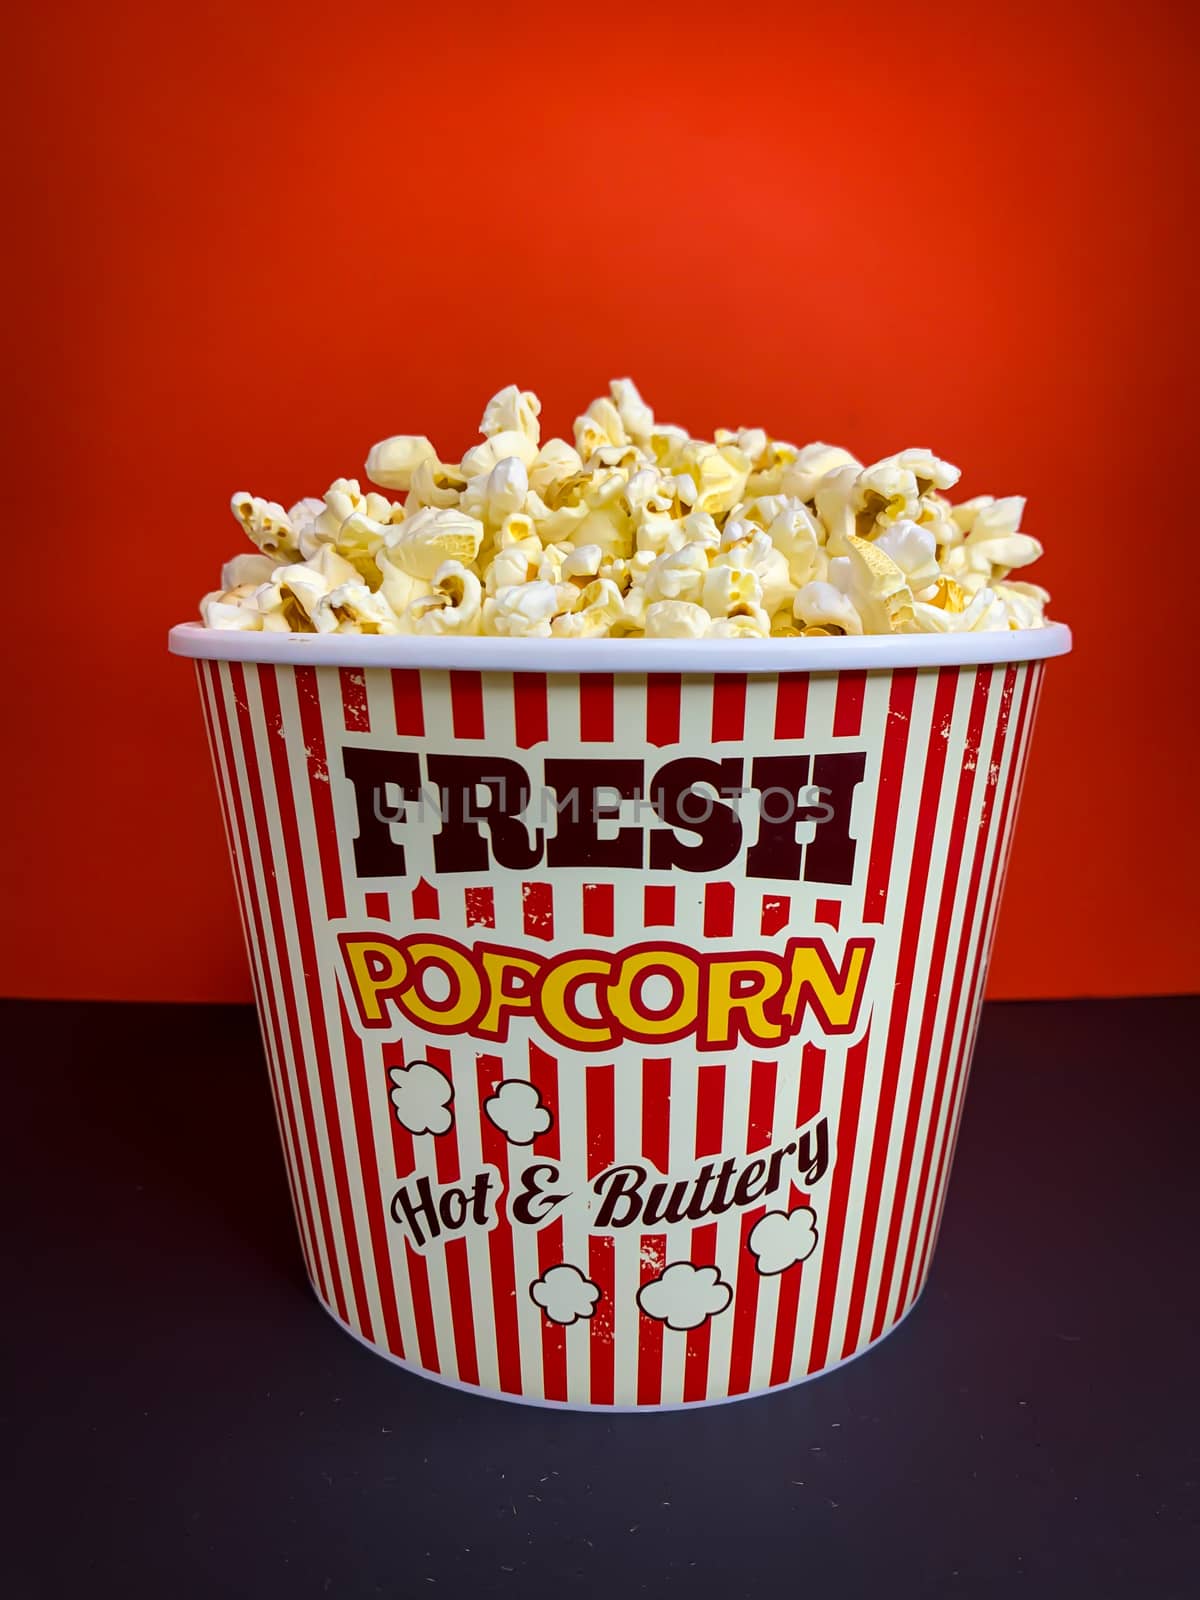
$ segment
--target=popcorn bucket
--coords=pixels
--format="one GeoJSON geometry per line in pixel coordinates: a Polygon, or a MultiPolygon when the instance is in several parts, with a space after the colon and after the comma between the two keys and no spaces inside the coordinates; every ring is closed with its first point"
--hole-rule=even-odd
{"type": "Polygon", "coordinates": [[[1066,628],[940,636],[741,641],[434,639],[207,631],[192,624],[172,630],[171,649],[196,660],[301,1246],[315,1294],[339,1324],[381,1355],[435,1380],[513,1400],[579,1408],[642,1409],[713,1403],[802,1382],[865,1351],[907,1316],[926,1280],[943,1206],[1044,659],[1070,649],[1066,628]]]}

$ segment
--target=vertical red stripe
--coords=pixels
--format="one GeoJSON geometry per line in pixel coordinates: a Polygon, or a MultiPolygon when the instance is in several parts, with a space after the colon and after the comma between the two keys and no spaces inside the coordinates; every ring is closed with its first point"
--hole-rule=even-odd
{"type": "MultiPolygon", "coordinates": [[[[611,1235],[592,1234],[589,1240],[589,1276],[602,1292],[589,1325],[590,1374],[590,1397],[592,1404],[613,1404],[615,1387],[613,1298],[615,1290],[614,1240],[611,1235]]],[[[589,1181],[615,1161],[614,1066],[586,1066],[587,1168],[589,1181]]]]}
{"type": "Polygon", "coordinates": [[[551,940],[554,936],[554,911],[552,886],[546,882],[524,882],[522,886],[522,901],[524,930],[528,936],[544,940],[551,940]]]}
{"type": "Polygon", "coordinates": [[[728,937],[732,935],[735,903],[735,889],[730,882],[708,882],[705,887],[703,930],[705,937],[728,937]]]}
{"type": "MultiPolygon", "coordinates": [[[[446,1238],[443,1249],[457,1370],[460,1381],[477,1385],[479,1381],[478,1362],[473,1312],[473,1298],[466,1238],[461,1235],[446,1238]]],[[[462,1176],[456,1117],[449,1131],[432,1139],[438,1184],[458,1184],[462,1176]]],[[[451,1052],[443,1047],[431,1046],[426,1049],[426,1059],[454,1084],[456,1099],[463,1085],[457,1082],[451,1052]]]]}
{"type": "Polygon", "coordinates": [[[414,920],[438,920],[440,916],[440,897],[437,889],[422,877],[411,892],[412,915],[414,920]]]}
{"type": "Polygon", "coordinates": [[[452,728],[455,737],[461,739],[482,739],[484,735],[484,706],[481,674],[453,669],[450,674],[450,687],[452,728]]]}
{"type": "Polygon", "coordinates": [[[934,1190],[935,1202],[931,1208],[917,1281],[922,1283],[939,1229],[961,1120],[966,1085],[977,1027],[982,989],[990,953],[994,914],[998,908],[1012,835],[1010,815],[1015,817],[1034,720],[1041,669],[1037,663],[1025,667],[1026,681],[1010,767],[997,828],[996,843],[975,952],[972,978],[968,987],[967,1018],[960,1043],[948,1118],[934,1190]]]}
{"type": "MultiPolygon", "coordinates": [[[[898,1246],[931,1052],[933,1031],[944,980],[952,913],[960,878],[964,841],[971,808],[993,668],[983,667],[975,669],[967,728],[944,863],[940,866],[941,889],[925,987],[911,1082],[886,1233],[871,1338],[878,1339],[886,1322],[898,1246]]],[[[936,717],[932,737],[937,744],[945,746],[936,717]]],[[[965,690],[969,675],[963,671],[959,680],[965,690]]]]}
{"type": "Polygon", "coordinates": [[[902,1055],[910,1016],[915,962],[923,921],[933,839],[936,828],[948,741],[939,736],[939,730],[953,715],[960,668],[948,667],[939,671],[928,747],[925,762],[887,1034],[878,1106],[842,1352],[844,1358],[857,1348],[881,1200],[883,1179],[890,1144],[902,1055]]]}
{"type": "Polygon", "coordinates": [[[763,935],[769,935],[779,932],[787,926],[790,918],[791,905],[790,896],[764,895],[762,901],[760,930],[763,935]]]}
{"type": "Polygon", "coordinates": [[[343,709],[344,728],[351,732],[370,732],[370,718],[364,670],[343,667],[338,669],[343,709]]]}
{"type": "Polygon", "coordinates": [[[581,674],[579,680],[580,741],[586,743],[604,742],[611,743],[614,737],[613,678],[611,674],[581,674]]]}
{"type": "Polygon", "coordinates": [[[504,1078],[504,1060],[498,1055],[479,1054],[476,1058],[478,1112],[481,1126],[483,1162],[498,1171],[506,1196],[498,1208],[497,1223],[487,1236],[492,1286],[492,1307],[495,1320],[499,1387],[504,1394],[521,1394],[522,1386],[516,1280],[512,1225],[508,1210],[508,1149],[506,1137],[483,1112],[483,1104],[494,1093],[495,1085],[504,1078]]]}
{"type": "MultiPolygon", "coordinates": [[[[789,1382],[796,1354],[796,1332],[800,1295],[807,1264],[799,1263],[780,1276],[772,1360],[769,1383],[774,1386],[789,1382]]],[[[816,1045],[806,1044],[803,1048],[796,1110],[795,1125],[799,1131],[820,1115],[826,1053],[816,1045]]],[[[802,1190],[789,1188],[785,1206],[790,1210],[794,1205],[807,1203],[808,1195],[802,1190]]],[[[818,1228],[823,1226],[824,1218],[818,1215],[818,1228]]]]}
{"type": "Polygon", "coordinates": [[[419,1364],[427,1370],[436,1373],[441,1371],[430,1288],[428,1263],[406,1236],[405,1243],[410,1292],[417,1335],[419,1364]]]}
{"type": "MultiPolygon", "coordinates": [[[[307,1070],[308,1041],[312,1030],[300,1028],[297,1000],[298,974],[293,971],[284,931],[278,887],[279,863],[274,860],[265,810],[260,771],[252,749],[248,753],[244,738],[241,743],[249,789],[254,826],[264,858],[272,864],[269,871],[264,864],[264,881],[270,919],[275,930],[276,958],[291,1040],[296,1083],[309,1158],[312,1185],[325,1246],[334,1305],[344,1320],[349,1320],[333,1234],[329,1196],[324,1175],[307,1070]]],[[[216,702],[231,776],[234,772],[232,732],[225,710],[223,695],[218,691],[216,702]]],[[[281,723],[277,705],[274,717],[266,710],[267,733],[273,756],[276,749],[282,750],[281,723]]],[[[230,666],[230,680],[240,720],[246,713],[245,684],[240,669],[236,679],[230,666]]],[[[266,671],[260,680],[264,687],[270,676],[266,671]]]]}
{"type": "Polygon", "coordinates": [[[882,923],[885,919],[895,829],[899,806],[916,678],[915,670],[904,669],[893,672],[889,700],[889,707],[880,763],[880,774],[872,825],[873,841],[864,898],[863,921],[867,923],[882,923]]]}
{"type": "MultiPolygon", "coordinates": [[[[314,940],[316,918],[309,893],[285,739],[276,736],[283,726],[278,687],[279,678],[290,669],[264,667],[258,675],[274,781],[275,805],[284,840],[288,874],[295,908],[294,920],[309,1011],[308,1044],[315,1061],[333,1172],[334,1192],[341,1221],[351,1286],[363,1331],[370,1327],[355,1219],[349,1189],[348,1168],[333,1077],[329,1035],[314,940]]],[[[301,718],[311,790],[323,788],[329,803],[324,737],[315,682],[305,683],[306,704],[301,706],[301,718]]],[[[254,763],[253,734],[248,713],[244,675],[240,663],[230,663],[230,676],[235,690],[243,748],[248,770],[254,763]]],[[[340,882],[330,885],[330,867],[324,856],[332,839],[328,839],[319,864],[326,891],[328,917],[345,915],[340,882]],[[329,908],[330,896],[337,910],[329,908]]],[[[314,668],[300,668],[293,671],[299,698],[301,675],[314,678],[314,668]]],[[[314,819],[318,836],[324,822],[332,828],[332,817],[314,819]]],[[[265,821],[260,823],[260,838],[268,839],[265,821]]],[[[254,781],[258,804],[262,804],[257,775],[254,781]]],[[[344,1320],[349,1320],[339,1300],[344,1320]]]]}
{"type": "Polygon", "coordinates": [[[658,926],[672,926],[675,919],[675,888],[671,885],[646,885],[644,891],[643,923],[645,927],[658,926]]]}
{"type": "Polygon", "coordinates": [[[548,739],[547,681],[544,674],[518,673],[513,675],[514,719],[515,741],[518,748],[527,749],[548,739]]]}
{"type": "MultiPolygon", "coordinates": [[[[963,912],[931,1107],[928,1130],[919,1175],[912,1225],[901,1277],[901,1291],[897,1306],[898,1311],[907,1303],[912,1285],[912,1273],[918,1240],[922,1232],[923,1217],[934,1150],[936,1145],[954,1039],[958,1030],[964,976],[990,830],[996,785],[989,781],[984,791],[963,912]]],[[[990,759],[990,772],[998,772],[1003,755],[1011,712],[1016,669],[1010,666],[1005,677],[990,759]]]]}
{"type": "MultiPolygon", "coordinates": [[[[317,669],[297,666],[293,674],[304,745],[315,834],[318,840],[320,869],[327,919],[334,920],[345,916],[344,889],[339,861],[332,798],[332,780],[329,770],[317,669]]],[[[273,707],[278,705],[278,686],[280,669],[273,675],[264,670],[259,679],[264,686],[264,706],[266,702],[265,686],[270,682],[273,707]]],[[[278,740],[271,753],[279,773],[284,741],[278,740]]],[[[303,856],[299,853],[297,836],[297,856],[291,865],[303,868],[303,856]]],[[[294,826],[296,814],[294,804],[291,808],[294,826]]],[[[291,797],[290,774],[287,792],[291,797]]],[[[316,970],[306,965],[306,972],[316,970]]]]}
{"type": "Polygon", "coordinates": [[[680,730],[680,704],[681,680],[678,675],[660,674],[649,674],[646,679],[646,737],[648,743],[658,748],[678,742],[680,730]]]}
{"type": "Polygon", "coordinates": [[[582,923],[584,932],[596,936],[611,937],[614,929],[614,892],[612,884],[583,884],[582,889],[582,923]]]}
{"type": "Polygon", "coordinates": [[[837,737],[852,737],[860,734],[866,681],[866,673],[861,671],[840,672],[838,676],[833,727],[833,734],[837,737]]]}
{"type": "MultiPolygon", "coordinates": [[[[725,1065],[716,1063],[702,1065],[698,1068],[695,1153],[697,1160],[720,1154],[723,1142],[725,1065]]],[[[711,1323],[707,1322],[687,1332],[683,1397],[686,1402],[706,1399],[708,1391],[711,1323]]],[[[693,1227],[690,1258],[694,1265],[716,1265],[717,1226],[715,1222],[693,1227]]]]}
{"type": "Polygon", "coordinates": [[[803,738],[805,732],[808,690],[808,674],[797,672],[779,674],[776,687],[776,707],[774,727],[775,739],[803,738]]]}
{"type": "Polygon", "coordinates": [[[863,1038],[847,1052],[841,1101],[834,1134],[836,1146],[827,1197],[827,1209],[820,1252],[820,1271],[807,1370],[810,1374],[823,1368],[827,1363],[833,1311],[836,1299],[842,1246],[845,1234],[850,1185],[853,1169],[870,1033],[869,1026],[863,1038]]]}
{"type": "MultiPolygon", "coordinates": [[[[751,1381],[760,1278],[747,1242],[751,1231],[768,1209],[762,1202],[744,1213],[741,1219],[741,1242],[732,1311],[734,1321],[730,1355],[729,1394],[746,1394],[751,1381]]],[[[772,1140],[778,1062],[774,1060],[756,1060],[752,1063],[746,1146],[748,1156],[769,1146],[772,1140]]]]}
{"type": "MultiPolygon", "coordinates": [[[[661,1174],[669,1171],[669,1120],[671,1085],[671,1058],[646,1058],[642,1064],[642,1089],[641,1142],[643,1158],[661,1174]]],[[[662,1322],[638,1312],[638,1339],[637,1404],[660,1405],[662,1396],[662,1358],[664,1329],[662,1322]]],[[[665,1234],[642,1234],[640,1250],[640,1283],[645,1284],[660,1276],[667,1264],[667,1239],[665,1234]]]]}
{"type": "Polygon", "coordinates": [[[405,1353],[399,1320],[383,1194],[376,1205],[371,1196],[378,1188],[380,1178],[374,1140],[367,1070],[363,1049],[339,991],[338,1001],[345,1049],[356,1141],[366,1203],[368,1231],[379,1294],[387,1347],[396,1356],[404,1358],[405,1353]]]}
{"type": "Polygon", "coordinates": [[[391,673],[395,728],[397,735],[420,737],[425,733],[421,673],[415,669],[393,669],[391,673]]]}
{"type": "MultiPolygon", "coordinates": [[[[287,1010],[288,1028],[297,1074],[303,1069],[295,1055],[297,1030],[286,964],[280,959],[280,932],[277,917],[272,921],[271,934],[279,970],[278,986],[272,981],[266,934],[266,922],[252,864],[242,794],[232,759],[232,744],[224,706],[219,668],[216,662],[197,662],[197,675],[201,683],[201,696],[225,818],[227,838],[235,868],[240,864],[241,876],[235,875],[247,938],[253,937],[262,983],[255,974],[260,1020],[271,1028],[276,1068],[277,1111],[288,1129],[294,1169],[289,1165],[301,1247],[311,1280],[324,1300],[330,1299],[320,1253],[310,1191],[302,1160],[300,1136],[283,1039],[280,995],[287,1010]]],[[[275,882],[274,871],[263,865],[269,900],[275,882]]],[[[262,849],[267,850],[269,840],[261,838],[262,849]]]]}
{"type": "Polygon", "coordinates": [[[711,735],[714,742],[740,741],[744,736],[746,685],[747,681],[744,674],[715,674],[713,678],[711,735]]]}
{"type": "Polygon", "coordinates": [[[667,1173],[670,1165],[670,1136],[671,1058],[646,1058],[642,1065],[643,1083],[641,1133],[642,1152],[645,1159],[661,1173],[667,1173]]]}
{"type": "MultiPolygon", "coordinates": [[[[557,1060],[532,1042],[529,1046],[529,1076],[543,1103],[553,1109],[555,1117],[550,1129],[536,1140],[537,1155],[556,1162],[561,1159],[560,1134],[557,1116],[559,1101],[557,1060]]],[[[563,1401],[567,1400],[567,1372],[566,1327],[541,1316],[541,1327],[544,1398],[563,1401]]],[[[563,1262],[563,1226],[561,1217],[557,1217],[539,1231],[537,1240],[539,1273],[543,1274],[550,1268],[563,1262]]]]}
{"type": "Polygon", "coordinates": [[[381,1047],[381,1059],[388,1087],[390,1116],[389,1123],[391,1135],[395,1177],[402,1180],[415,1172],[416,1162],[413,1136],[395,1116],[390,1097],[393,1082],[390,1075],[392,1069],[406,1067],[406,1056],[402,1041],[384,1041],[381,1047]]]}
{"type": "MultiPolygon", "coordinates": [[[[367,1300],[358,1223],[350,1194],[347,1131],[343,1129],[336,1091],[328,1018],[325,1011],[315,940],[320,908],[313,904],[299,832],[299,813],[283,738],[271,737],[270,729],[283,726],[278,684],[289,669],[262,667],[258,675],[275,783],[275,799],[284,837],[303,972],[307,991],[310,1025],[351,1286],[359,1311],[359,1326],[369,1340],[375,1337],[367,1300]]],[[[345,915],[345,900],[339,862],[318,674],[314,668],[297,668],[293,671],[309,781],[308,785],[324,900],[324,918],[331,921],[345,915]]],[[[367,1209],[384,1204],[377,1181],[360,1168],[359,1177],[367,1209]]],[[[248,718],[243,724],[243,739],[251,736],[248,718]]]]}
{"type": "Polygon", "coordinates": [[[464,892],[464,902],[465,920],[468,927],[475,926],[495,927],[494,890],[489,884],[467,888],[464,892]]]}

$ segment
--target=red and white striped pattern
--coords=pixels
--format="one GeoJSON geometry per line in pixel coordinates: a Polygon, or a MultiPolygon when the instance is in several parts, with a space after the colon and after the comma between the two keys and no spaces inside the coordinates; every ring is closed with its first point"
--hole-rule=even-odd
{"type": "Polygon", "coordinates": [[[659,1406],[719,1400],[801,1380],[861,1351],[902,1318],[922,1289],[941,1216],[1042,669],[1040,663],[812,676],[571,677],[197,663],[301,1248],[318,1297],[353,1332],[392,1357],[447,1380],[514,1397],[584,1406],[659,1406]],[[855,880],[850,888],[675,874],[535,870],[363,884],[353,874],[355,814],[338,747],[358,743],[508,754],[643,756],[650,772],[673,755],[866,750],[868,767],[854,804],[855,880]],[[790,933],[876,938],[859,1036],[791,1044],[775,1055],[744,1044],[724,1054],[626,1044],[603,1056],[570,1056],[525,1026],[502,1045],[408,1031],[385,1042],[360,1036],[341,997],[334,930],[377,923],[401,933],[424,927],[469,944],[484,936],[532,950],[616,948],[657,935],[721,949],[781,949],[790,933]],[[604,1233],[591,1228],[587,1184],[609,1165],[637,1161],[686,1177],[703,1160],[776,1148],[820,1115],[829,1119],[832,1165],[815,1186],[710,1220],[604,1233]],[[388,1212],[398,1180],[426,1175],[443,1184],[492,1166],[510,1191],[533,1163],[554,1163],[573,1197],[541,1228],[514,1224],[502,1202],[497,1223],[415,1250],[388,1212]],[[677,1332],[639,1310],[637,1291],[675,1261],[715,1265],[732,1292],[728,1307],[697,1328],[677,1332]],[[412,1136],[391,1113],[388,1068],[428,1059],[454,1083],[454,1125],[446,1136],[412,1136]],[[809,1259],[774,1277],[759,1276],[745,1239],[764,1210],[812,1203],[820,1239],[809,1259]],[[531,1147],[512,1146],[481,1110],[499,1080],[529,1079],[555,1119],[531,1147]],[[544,1317],[529,1286],[560,1261],[577,1266],[602,1292],[594,1315],[563,1328],[544,1317]]]}

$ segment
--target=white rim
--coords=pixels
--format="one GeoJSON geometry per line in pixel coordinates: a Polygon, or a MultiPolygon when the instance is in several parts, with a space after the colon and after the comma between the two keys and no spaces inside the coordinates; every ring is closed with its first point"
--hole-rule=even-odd
{"type": "Polygon", "coordinates": [[[615,672],[728,673],[796,671],[814,672],[1006,663],[1044,659],[1068,653],[1072,644],[1070,630],[1058,622],[1039,629],[939,634],[831,638],[707,640],[622,638],[567,639],[306,634],[207,629],[197,622],[171,628],[168,649],[182,657],[305,665],[568,673],[615,672]]]}

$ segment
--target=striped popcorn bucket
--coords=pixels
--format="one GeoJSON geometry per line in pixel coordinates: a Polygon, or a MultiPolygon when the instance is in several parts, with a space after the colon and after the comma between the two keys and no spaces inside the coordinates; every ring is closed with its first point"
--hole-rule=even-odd
{"type": "Polygon", "coordinates": [[[317,1298],[338,1323],[378,1353],[430,1378],[512,1400],[579,1408],[646,1409],[719,1402],[801,1382],[862,1353],[905,1318],[924,1286],[940,1222],[1044,660],[1071,647],[1066,628],[932,638],[728,641],[404,639],[213,632],[189,625],[172,630],[171,649],[195,658],[302,1252],[317,1298]]]}

